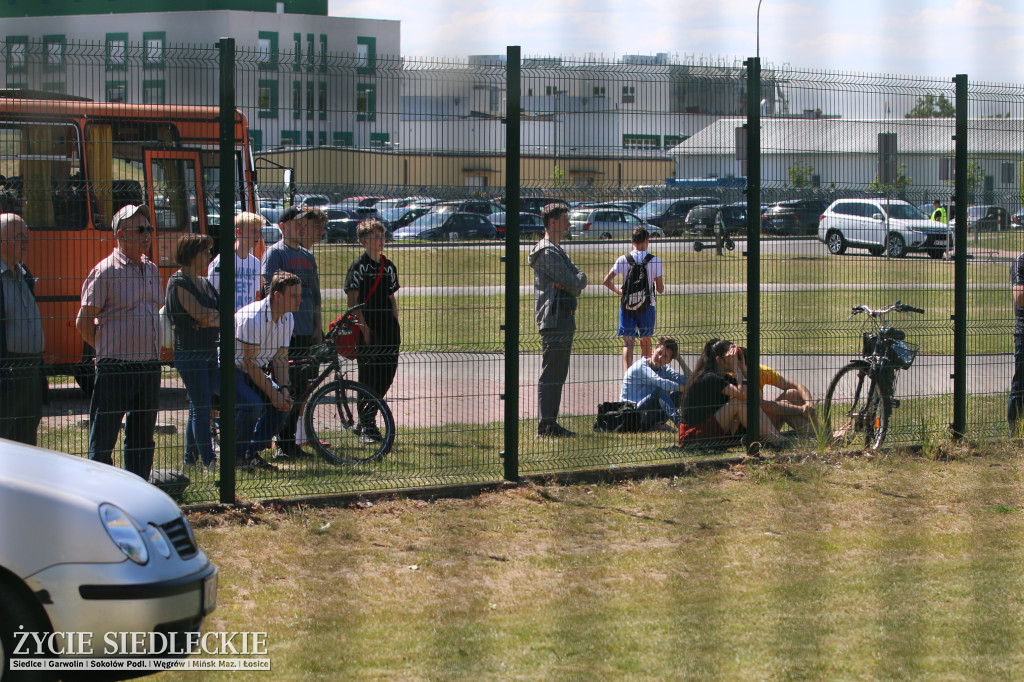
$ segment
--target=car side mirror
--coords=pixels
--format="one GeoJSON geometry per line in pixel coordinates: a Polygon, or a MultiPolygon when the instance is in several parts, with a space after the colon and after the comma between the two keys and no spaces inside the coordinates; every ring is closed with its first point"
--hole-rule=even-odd
{"type": "Polygon", "coordinates": [[[884,218],[883,214],[879,213],[874,213],[871,218],[878,221],[882,221],[884,218]]]}

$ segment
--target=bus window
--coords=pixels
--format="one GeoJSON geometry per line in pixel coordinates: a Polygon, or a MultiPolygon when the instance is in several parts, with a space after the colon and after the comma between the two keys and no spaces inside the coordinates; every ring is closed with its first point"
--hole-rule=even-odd
{"type": "Polygon", "coordinates": [[[82,180],[81,157],[81,145],[77,128],[70,124],[44,124],[4,121],[0,125],[0,212],[15,212],[23,217],[31,230],[82,230],[88,225],[90,203],[86,186],[82,180]]]}
{"type": "Polygon", "coordinates": [[[94,225],[99,229],[109,229],[111,219],[114,213],[126,204],[146,204],[145,183],[145,151],[153,149],[175,149],[180,147],[178,131],[173,124],[141,121],[115,121],[108,122],[94,122],[87,125],[85,135],[90,179],[98,205],[99,217],[94,225]]]}
{"type": "Polygon", "coordinates": [[[151,163],[151,178],[154,197],[154,225],[157,230],[184,232],[200,232],[195,163],[194,159],[175,158],[152,158],[151,163]]]}

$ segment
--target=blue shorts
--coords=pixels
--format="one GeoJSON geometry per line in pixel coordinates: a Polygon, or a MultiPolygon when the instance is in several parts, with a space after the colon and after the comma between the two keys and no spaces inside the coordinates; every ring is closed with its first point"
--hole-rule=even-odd
{"type": "Polygon", "coordinates": [[[640,338],[644,338],[652,336],[654,331],[656,316],[655,305],[650,305],[644,313],[637,313],[629,312],[620,306],[620,310],[618,336],[624,336],[640,338]]]}

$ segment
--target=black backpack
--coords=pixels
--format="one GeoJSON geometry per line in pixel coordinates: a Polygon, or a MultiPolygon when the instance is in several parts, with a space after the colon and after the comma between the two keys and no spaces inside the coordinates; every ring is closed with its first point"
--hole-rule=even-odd
{"type": "Polygon", "coordinates": [[[626,260],[630,267],[626,275],[622,289],[621,304],[625,310],[639,314],[644,313],[651,304],[651,295],[646,264],[654,258],[649,252],[640,263],[636,262],[630,253],[626,255],[626,260]]]}
{"type": "Polygon", "coordinates": [[[638,411],[635,403],[628,401],[622,402],[606,402],[599,404],[597,418],[593,427],[594,431],[599,431],[620,433],[637,432],[641,430],[642,422],[642,414],[638,411]]]}

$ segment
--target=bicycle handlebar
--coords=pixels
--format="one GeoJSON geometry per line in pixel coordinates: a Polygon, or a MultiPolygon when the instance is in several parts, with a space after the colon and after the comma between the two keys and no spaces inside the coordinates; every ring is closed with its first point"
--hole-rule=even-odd
{"type": "Polygon", "coordinates": [[[866,314],[870,317],[879,317],[893,311],[897,312],[908,313],[924,314],[925,310],[921,308],[917,308],[901,302],[897,300],[895,303],[887,308],[876,310],[864,305],[857,305],[852,307],[850,318],[856,315],[862,313],[866,314]]]}

